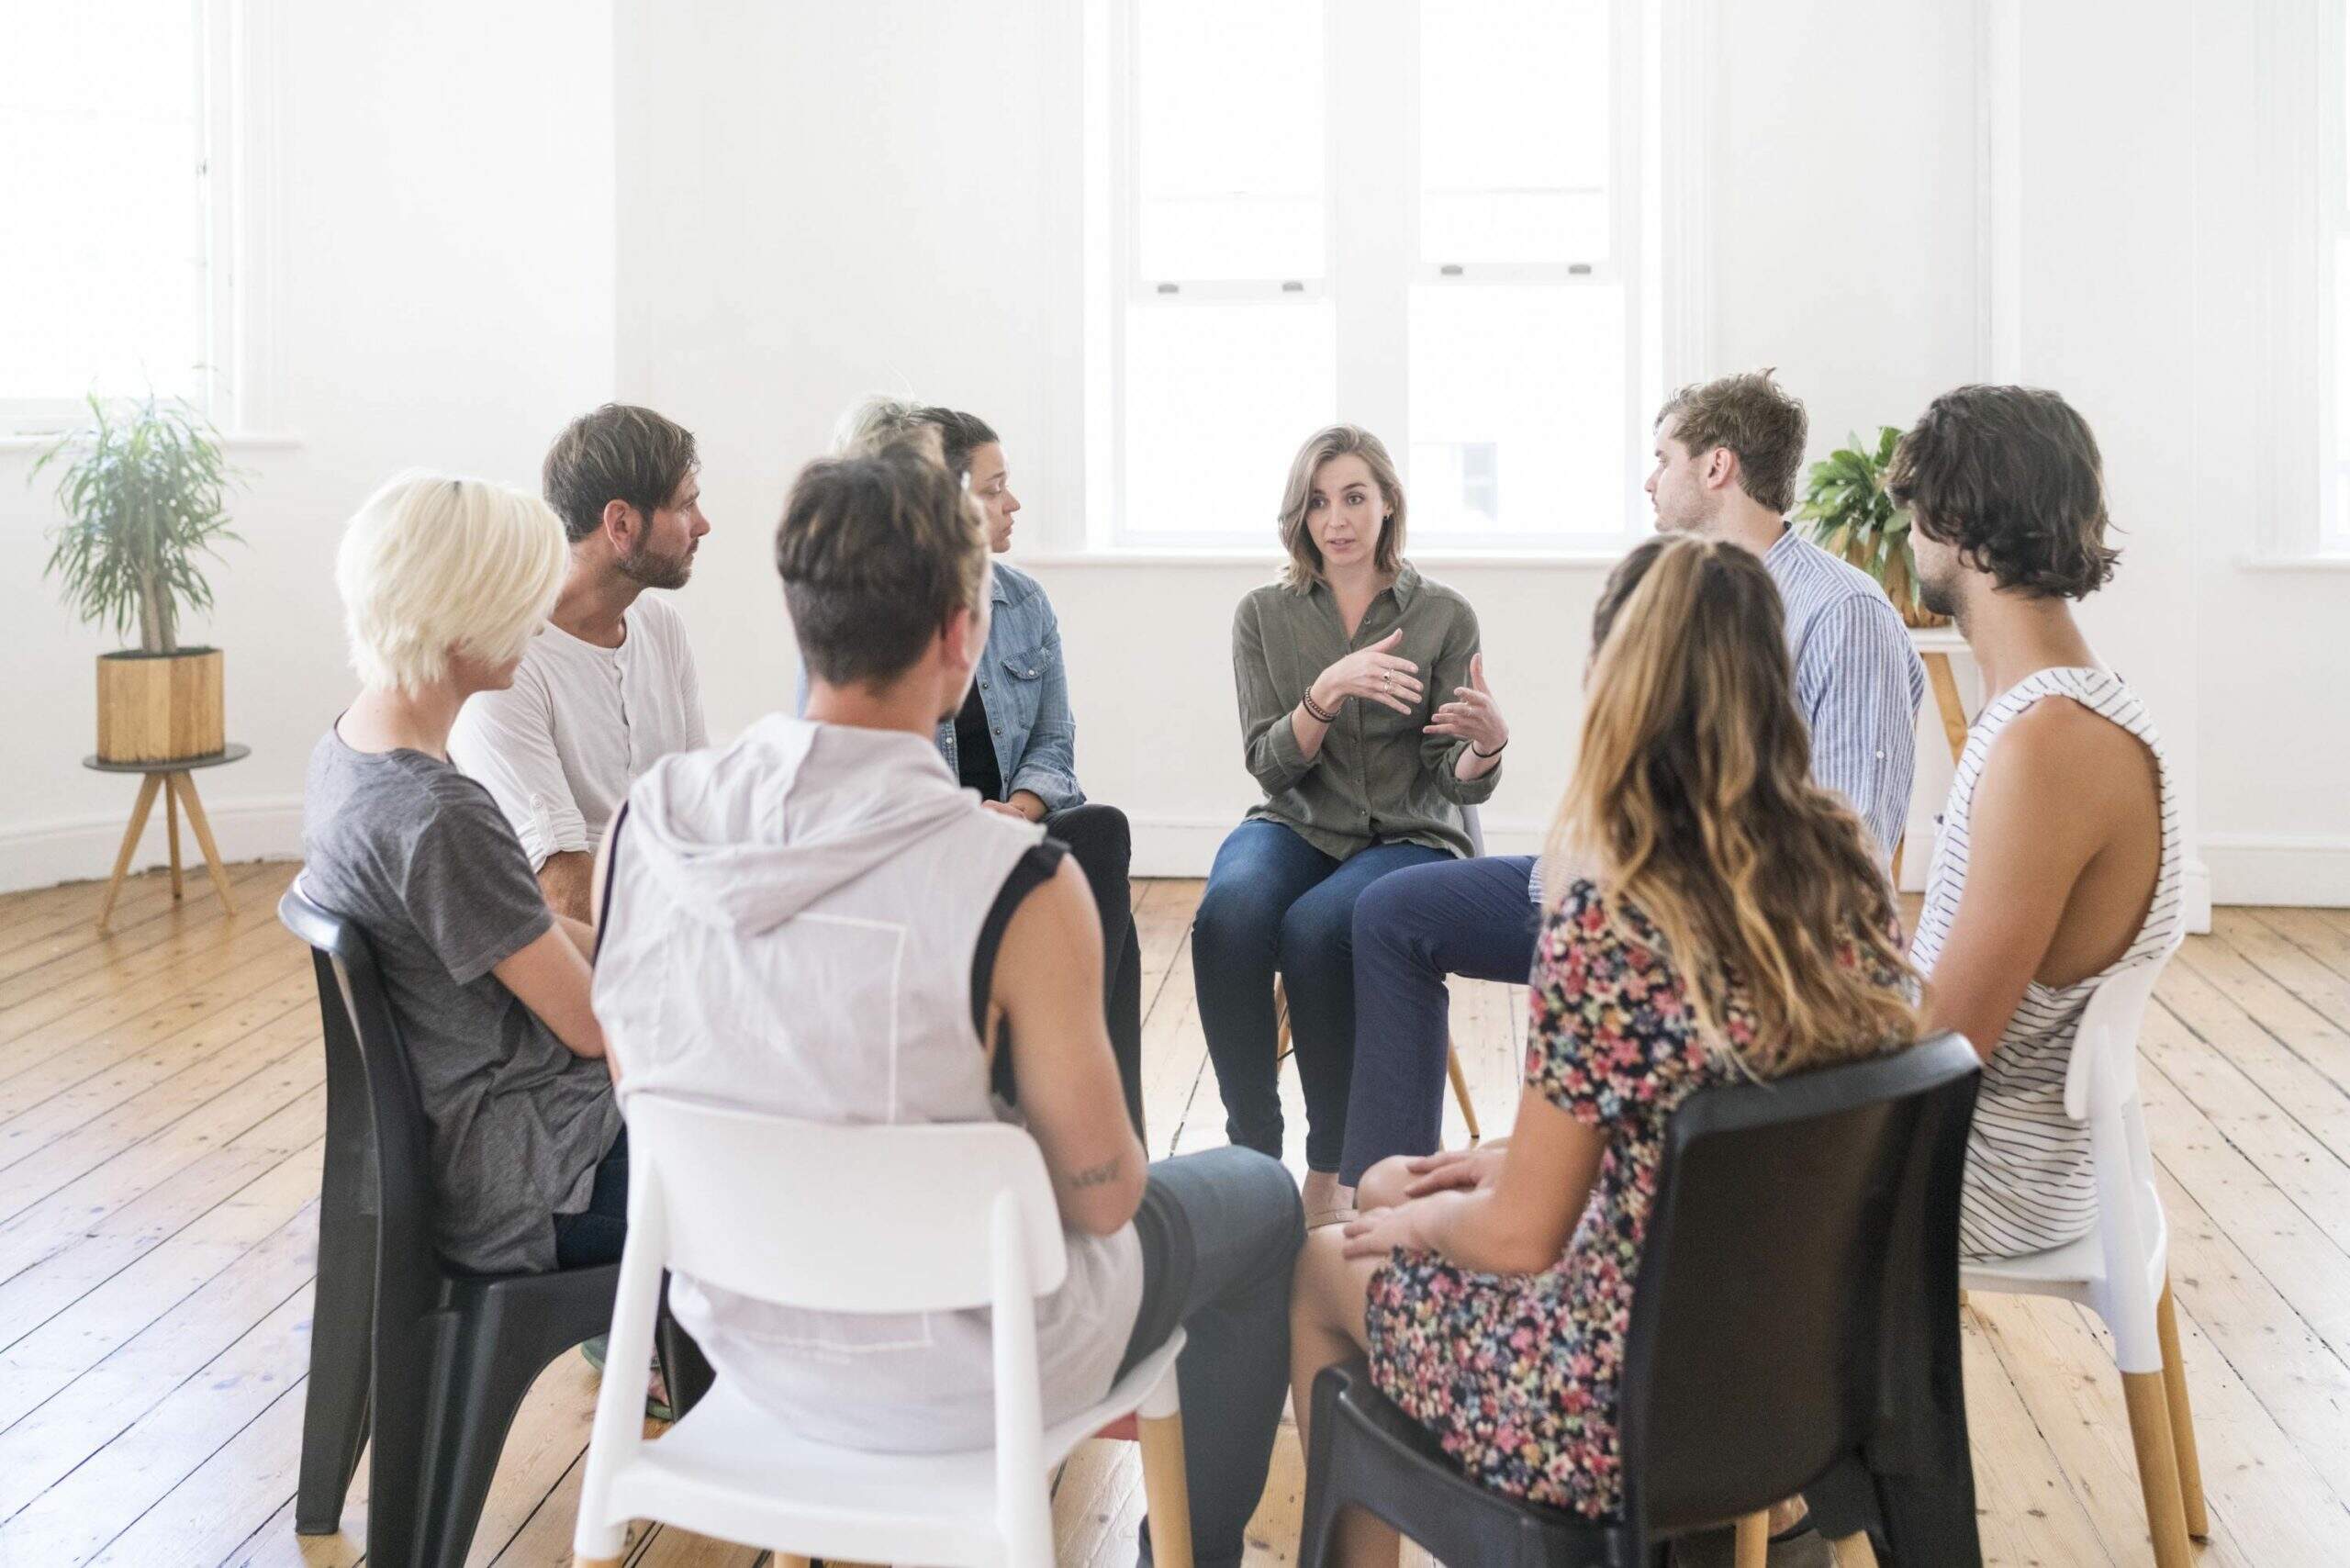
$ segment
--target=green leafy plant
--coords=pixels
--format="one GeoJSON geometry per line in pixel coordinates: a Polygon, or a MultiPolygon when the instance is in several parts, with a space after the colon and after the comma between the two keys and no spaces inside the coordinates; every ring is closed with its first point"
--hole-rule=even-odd
{"type": "Polygon", "coordinates": [[[1855,433],[1850,442],[1810,468],[1803,496],[1794,514],[1821,547],[1870,573],[1885,588],[1896,608],[1910,624],[1933,624],[1938,621],[1918,601],[1908,513],[1895,504],[1886,487],[1886,476],[1902,432],[1897,427],[1882,426],[1874,445],[1864,445],[1855,433]]]}
{"type": "Polygon", "coordinates": [[[223,505],[229,486],[239,476],[226,465],[216,431],[185,405],[161,402],[152,393],[117,413],[95,395],[90,398],[91,420],[41,453],[28,481],[58,461],[64,464],[55,494],[67,520],[50,533],[55,543],[43,576],[61,579],[68,605],[87,622],[110,626],[121,636],[137,631],[140,651],[152,655],[176,652],[178,622],[185,610],[208,610],[214,600],[197,560],[199,552],[218,558],[218,542],[242,542],[229,529],[223,505]]]}

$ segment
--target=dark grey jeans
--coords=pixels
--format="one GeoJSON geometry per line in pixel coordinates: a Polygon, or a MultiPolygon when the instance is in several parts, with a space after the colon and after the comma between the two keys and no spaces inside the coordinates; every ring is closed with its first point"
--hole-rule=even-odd
{"type": "MultiPolygon", "coordinates": [[[[1177,1365],[1196,1568],[1232,1568],[1243,1560],[1246,1525],[1262,1495],[1288,1384],[1291,1276],[1305,1231],[1296,1183],[1279,1162],[1245,1148],[1228,1147],[1154,1162],[1136,1222],[1144,1261],[1142,1302],[1118,1375],[1182,1327],[1188,1338],[1177,1365]]],[[[1138,1561],[1147,1568],[1152,1555],[1146,1519],[1138,1561]]]]}

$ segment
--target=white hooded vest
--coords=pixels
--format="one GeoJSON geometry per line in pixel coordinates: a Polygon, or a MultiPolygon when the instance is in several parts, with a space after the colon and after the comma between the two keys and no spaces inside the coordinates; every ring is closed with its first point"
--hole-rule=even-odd
{"type": "MultiPolygon", "coordinates": [[[[728,747],[674,754],[633,785],[613,860],[593,1002],[623,1072],[621,1096],[652,1090],[821,1122],[849,1125],[973,1122],[998,1116],[971,1009],[973,960],[981,927],[1005,880],[1042,830],[987,811],[954,779],[929,737],[822,724],[774,714],[728,747]]],[[[812,1439],[871,1450],[930,1450],[984,1446],[993,1435],[990,1344],[987,1311],[883,1316],[817,1314],[755,1301],[676,1277],[670,1305],[719,1372],[812,1439]]],[[[1108,1389],[1141,1304],[1141,1254],[1132,1225],[1105,1238],[1069,1231],[1067,1282],[1038,1303],[1037,1337],[1046,1423],[1097,1401],[1108,1389]]],[[[809,1201],[854,1205],[856,1192],[823,1192],[809,1201]]]]}

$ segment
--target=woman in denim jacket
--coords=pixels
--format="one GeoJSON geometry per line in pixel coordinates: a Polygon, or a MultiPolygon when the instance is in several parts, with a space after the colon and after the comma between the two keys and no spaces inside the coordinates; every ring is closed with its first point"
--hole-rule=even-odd
{"type": "MultiPolygon", "coordinates": [[[[1044,823],[1050,836],[1067,845],[1093,888],[1103,927],[1107,1022],[1131,1117],[1139,1135],[1144,1125],[1140,1091],[1140,961],[1129,882],[1130,837],[1127,820],[1118,808],[1087,801],[1074,772],[1074,730],[1058,620],[1043,587],[1027,574],[999,560],[993,565],[992,619],[984,657],[959,714],[938,726],[937,745],[965,787],[977,789],[989,808],[1044,823]]],[[[932,406],[913,412],[914,420],[937,431],[945,464],[968,485],[984,510],[990,548],[999,555],[1008,548],[1021,503],[1009,488],[1007,464],[1000,437],[986,422],[968,413],[932,406]]]]}

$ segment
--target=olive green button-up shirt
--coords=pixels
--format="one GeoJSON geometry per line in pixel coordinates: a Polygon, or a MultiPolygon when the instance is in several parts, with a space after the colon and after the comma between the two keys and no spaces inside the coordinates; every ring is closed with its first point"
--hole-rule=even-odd
{"type": "Polygon", "coordinates": [[[1240,602],[1234,622],[1233,655],[1246,764],[1267,797],[1248,816],[1283,823],[1322,853],[1342,860],[1379,841],[1416,843],[1464,857],[1472,853],[1460,808],[1489,800],[1500,778],[1501,767],[1466,783],[1454,771],[1466,741],[1423,734],[1435,711],[1469,682],[1470,660],[1481,646],[1476,614],[1460,593],[1423,577],[1406,561],[1393,586],[1374,598],[1352,637],[1347,634],[1333,594],[1318,581],[1302,593],[1276,582],[1252,591],[1240,602]],[[1293,710],[1322,670],[1400,629],[1404,634],[1393,653],[1417,666],[1424,696],[1408,715],[1360,698],[1347,700],[1314,759],[1303,756],[1293,728],[1293,710]]]}

